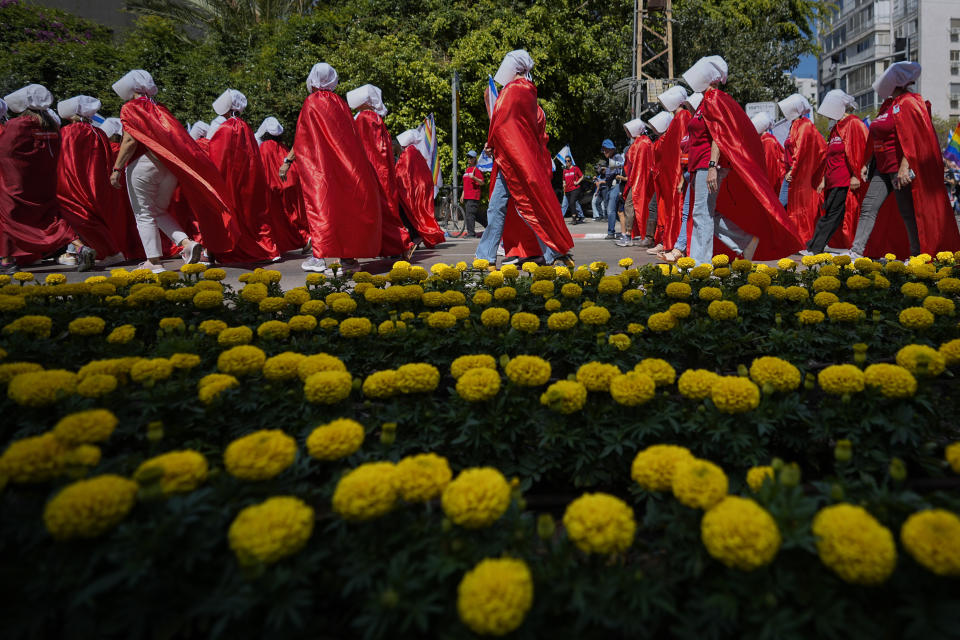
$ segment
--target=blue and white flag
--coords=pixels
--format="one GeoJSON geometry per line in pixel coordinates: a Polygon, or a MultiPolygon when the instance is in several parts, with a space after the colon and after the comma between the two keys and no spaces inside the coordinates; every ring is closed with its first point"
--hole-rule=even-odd
{"type": "Polygon", "coordinates": [[[492,171],[493,167],[493,159],[483,151],[482,151],[478,159],[476,166],[483,172],[488,173],[492,171]]]}
{"type": "Polygon", "coordinates": [[[488,118],[492,118],[494,108],[498,95],[498,91],[495,83],[492,77],[488,75],[488,85],[484,91],[484,98],[486,109],[488,114],[488,118]]]}
{"type": "Polygon", "coordinates": [[[555,159],[559,162],[561,166],[564,166],[567,157],[570,157],[572,164],[576,166],[576,163],[572,156],[572,154],[569,145],[566,145],[556,154],[555,159]]]}
{"type": "Polygon", "coordinates": [[[92,122],[97,126],[101,126],[104,122],[106,118],[101,116],[98,112],[91,117],[92,122]]]}

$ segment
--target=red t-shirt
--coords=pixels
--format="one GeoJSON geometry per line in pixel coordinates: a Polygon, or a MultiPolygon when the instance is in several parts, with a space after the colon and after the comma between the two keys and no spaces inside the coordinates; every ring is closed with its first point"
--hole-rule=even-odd
{"type": "Polygon", "coordinates": [[[831,136],[828,142],[825,163],[824,185],[826,189],[849,187],[851,178],[852,171],[848,164],[845,149],[845,145],[841,137],[831,132],[831,136]]]}
{"type": "Polygon", "coordinates": [[[463,179],[463,196],[465,200],[480,200],[481,195],[479,186],[472,178],[474,175],[482,181],[483,177],[482,171],[475,166],[466,168],[463,179]]]}
{"type": "Polygon", "coordinates": [[[873,120],[870,125],[870,134],[873,140],[873,150],[876,160],[876,169],[878,173],[896,173],[899,168],[899,160],[902,155],[894,121],[888,107],[873,120]]]}
{"type": "Polygon", "coordinates": [[[564,181],[564,189],[566,193],[573,191],[580,186],[574,183],[583,175],[581,170],[575,165],[568,169],[565,169],[563,173],[564,181]]]}
{"type": "Polygon", "coordinates": [[[712,139],[701,112],[699,109],[690,120],[687,127],[688,146],[687,150],[688,160],[688,171],[692,172],[698,170],[708,168],[709,164],[712,139]]]}
{"type": "Polygon", "coordinates": [[[687,169],[689,158],[689,134],[687,134],[682,137],[680,142],[681,156],[681,164],[684,168],[684,170],[688,170],[687,169]]]}

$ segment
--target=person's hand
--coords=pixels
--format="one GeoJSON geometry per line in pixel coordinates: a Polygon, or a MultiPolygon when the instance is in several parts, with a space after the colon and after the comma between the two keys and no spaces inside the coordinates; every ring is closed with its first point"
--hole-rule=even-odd
{"type": "Polygon", "coordinates": [[[279,171],[279,175],[281,182],[285,182],[289,169],[291,165],[285,162],[281,164],[279,171]]]}
{"type": "Polygon", "coordinates": [[[825,187],[825,180],[821,179],[820,183],[818,185],[816,190],[818,193],[822,193],[825,187]]]}
{"type": "Polygon", "coordinates": [[[710,167],[707,171],[707,183],[709,194],[717,193],[718,189],[718,172],[716,167],[710,167]]]}
{"type": "Polygon", "coordinates": [[[677,186],[677,193],[682,193],[683,189],[683,182],[681,181],[677,186]]]}
{"type": "Polygon", "coordinates": [[[784,178],[785,181],[790,182],[792,181],[792,170],[787,172],[784,178]]]}
{"type": "Polygon", "coordinates": [[[913,180],[910,174],[910,170],[909,166],[904,163],[899,169],[897,174],[897,178],[899,183],[899,187],[902,188],[910,184],[913,180]]]}
{"type": "Polygon", "coordinates": [[[859,189],[862,183],[856,177],[852,177],[850,181],[850,185],[849,189],[851,190],[855,190],[859,189]]]}
{"type": "Polygon", "coordinates": [[[861,170],[861,174],[860,179],[861,182],[866,182],[867,180],[868,174],[867,167],[863,166],[861,170]]]}
{"type": "Polygon", "coordinates": [[[122,184],[120,179],[121,177],[121,172],[117,171],[112,171],[110,178],[110,183],[113,188],[118,189],[122,189],[122,184]]]}

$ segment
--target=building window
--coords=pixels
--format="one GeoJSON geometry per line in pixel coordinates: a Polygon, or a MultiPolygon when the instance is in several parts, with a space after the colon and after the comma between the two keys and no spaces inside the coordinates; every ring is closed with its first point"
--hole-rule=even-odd
{"type": "Polygon", "coordinates": [[[960,83],[949,83],[949,93],[952,100],[956,99],[960,100],[960,83]]]}
{"type": "Polygon", "coordinates": [[[950,53],[950,61],[953,62],[960,62],[960,50],[951,50],[950,53]]]}
{"type": "Polygon", "coordinates": [[[952,65],[951,68],[951,75],[955,76],[960,75],[960,65],[952,65]]]}
{"type": "Polygon", "coordinates": [[[871,86],[875,79],[874,64],[867,64],[851,71],[847,77],[848,93],[854,94],[871,86]]]}
{"type": "Polygon", "coordinates": [[[960,100],[955,99],[951,99],[950,102],[950,108],[952,109],[956,109],[960,108],[960,100]]]}

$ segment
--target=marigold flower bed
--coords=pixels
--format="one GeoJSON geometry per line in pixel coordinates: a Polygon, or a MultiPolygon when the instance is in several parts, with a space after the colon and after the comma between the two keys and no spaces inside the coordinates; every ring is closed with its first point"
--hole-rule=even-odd
{"type": "Polygon", "coordinates": [[[483,261],[425,268],[400,262],[386,275],[306,276],[306,286],[282,289],[278,271],[251,271],[239,292],[221,284],[225,272],[190,264],[179,274],[119,270],[72,285],[57,273],[36,284],[29,272],[0,277],[0,407],[6,417],[0,443],[0,570],[10,607],[0,627],[4,637],[470,637],[481,635],[584,637],[951,637],[956,631],[954,594],[960,574],[960,406],[959,253],[896,261],[817,256],[765,266],[718,256],[712,265],[631,268],[633,264],[493,269],[483,261]]]}

